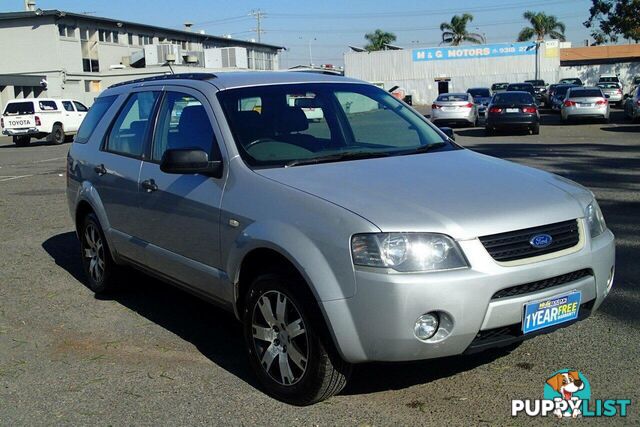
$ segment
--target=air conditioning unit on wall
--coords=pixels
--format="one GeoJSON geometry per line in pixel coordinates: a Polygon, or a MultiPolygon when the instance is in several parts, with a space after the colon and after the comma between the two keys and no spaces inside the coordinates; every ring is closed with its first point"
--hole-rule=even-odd
{"type": "Polygon", "coordinates": [[[182,57],[181,46],[175,44],[163,43],[164,44],[152,45],[148,45],[144,46],[144,50],[145,62],[147,66],[162,65],[166,63],[168,59],[172,61],[173,64],[181,65],[183,60],[182,57]]]}
{"type": "Polygon", "coordinates": [[[227,47],[223,48],[208,48],[204,50],[204,60],[206,68],[225,68],[248,69],[248,64],[247,49],[240,47],[227,47]]]}

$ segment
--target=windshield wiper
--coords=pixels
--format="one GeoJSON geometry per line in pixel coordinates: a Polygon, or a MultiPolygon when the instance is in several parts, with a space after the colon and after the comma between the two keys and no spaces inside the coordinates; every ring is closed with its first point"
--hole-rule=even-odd
{"type": "Polygon", "coordinates": [[[349,160],[383,157],[388,157],[390,153],[384,152],[344,152],[342,153],[334,154],[305,159],[298,159],[288,162],[284,167],[292,167],[296,166],[314,164],[334,162],[349,160]]]}
{"type": "Polygon", "coordinates": [[[430,150],[443,147],[447,145],[447,143],[443,142],[439,142],[430,144],[424,145],[422,145],[414,149],[403,151],[400,153],[401,155],[412,154],[424,153],[430,151],[430,150]]]}

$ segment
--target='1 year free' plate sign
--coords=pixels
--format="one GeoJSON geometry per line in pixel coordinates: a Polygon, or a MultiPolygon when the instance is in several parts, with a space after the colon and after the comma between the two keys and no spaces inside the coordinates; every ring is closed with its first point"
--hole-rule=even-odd
{"type": "Polygon", "coordinates": [[[543,300],[525,304],[524,316],[522,326],[523,333],[525,334],[573,320],[577,318],[579,310],[581,298],[581,291],[577,291],[567,294],[553,297],[543,300]]]}

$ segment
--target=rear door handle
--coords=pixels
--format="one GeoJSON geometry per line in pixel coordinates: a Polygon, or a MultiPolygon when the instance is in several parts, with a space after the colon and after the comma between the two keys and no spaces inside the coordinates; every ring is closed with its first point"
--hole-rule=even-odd
{"type": "Polygon", "coordinates": [[[97,165],[99,166],[94,167],[94,171],[100,176],[104,175],[107,171],[104,165],[103,164],[97,165]]]}
{"type": "Polygon", "coordinates": [[[147,179],[149,180],[142,181],[141,184],[142,188],[146,190],[149,193],[158,190],[158,187],[153,179],[147,179]]]}

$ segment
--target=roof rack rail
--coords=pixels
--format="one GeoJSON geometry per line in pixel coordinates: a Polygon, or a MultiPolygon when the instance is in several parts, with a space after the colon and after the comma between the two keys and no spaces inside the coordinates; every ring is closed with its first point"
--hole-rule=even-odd
{"type": "Polygon", "coordinates": [[[184,79],[201,80],[205,80],[214,78],[218,77],[212,73],[179,73],[177,74],[167,74],[143,78],[117,83],[110,85],[109,88],[119,87],[124,85],[131,84],[147,82],[163,80],[184,79]]]}

